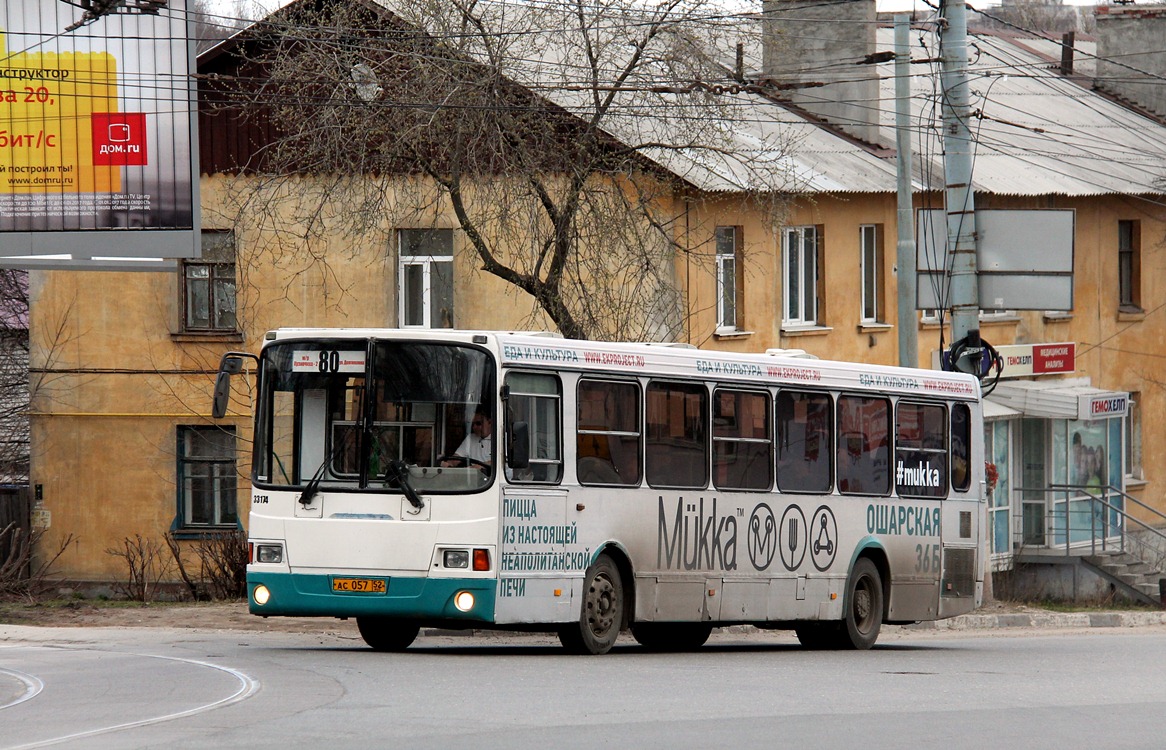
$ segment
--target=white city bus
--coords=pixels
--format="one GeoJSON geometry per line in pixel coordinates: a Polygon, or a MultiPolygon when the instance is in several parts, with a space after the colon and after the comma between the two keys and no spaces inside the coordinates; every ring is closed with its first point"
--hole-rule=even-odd
{"type": "Polygon", "coordinates": [[[872,647],[883,624],[933,620],[968,612],[981,602],[984,541],[983,438],[979,383],[967,375],[821,360],[784,350],[734,355],[679,346],[567,340],[540,334],[438,330],[282,329],[268,333],[260,355],[226,354],[216,389],[216,417],[225,410],[229,375],[242,371],[245,356],[258,361],[247,574],[250,612],[263,616],[354,617],[366,643],[377,650],[404,650],[423,626],[554,631],[573,652],[604,654],[626,628],[645,647],[662,650],[699,648],[715,626],[738,624],[793,630],[807,648],[872,647]],[[467,437],[481,453],[475,459],[463,445],[467,437]]]}

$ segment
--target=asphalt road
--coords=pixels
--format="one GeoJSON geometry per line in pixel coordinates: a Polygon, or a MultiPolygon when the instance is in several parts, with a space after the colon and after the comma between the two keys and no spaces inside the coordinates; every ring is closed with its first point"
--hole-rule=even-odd
{"type": "Polygon", "coordinates": [[[1166,678],[1166,626],[1126,628],[1014,628],[956,632],[891,630],[870,653],[806,652],[786,633],[720,632],[697,654],[650,654],[628,640],[603,657],[567,656],[546,636],[424,636],[404,654],[375,654],[351,634],[0,626],[0,748],[60,746],[86,748],[598,748],[909,747],[1154,748],[1166,745],[1166,678]]]}

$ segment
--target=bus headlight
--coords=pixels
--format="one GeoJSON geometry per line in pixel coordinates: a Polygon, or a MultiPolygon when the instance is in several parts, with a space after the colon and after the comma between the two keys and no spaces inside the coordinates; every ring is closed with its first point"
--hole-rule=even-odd
{"type": "Polygon", "coordinates": [[[461,591],[456,594],[454,598],[454,604],[457,609],[462,612],[469,612],[473,607],[475,602],[473,594],[468,591],[461,591]]]}
{"type": "Polygon", "coordinates": [[[263,585],[257,585],[253,592],[253,599],[257,605],[262,606],[267,604],[271,597],[270,591],[263,585]]]}
{"type": "Polygon", "coordinates": [[[443,556],[444,567],[449,568],[469,568],[469,554],[468,550],[458,550],[450,549],[444,551],[443,556]]]}
{"type": "Polygon", "coordinates": [[[257,544],[255,549],[256,553],[256,562],[261,563],[273,563],[275,564],[282,563],[282,545],[278,544],[257,544]]]}

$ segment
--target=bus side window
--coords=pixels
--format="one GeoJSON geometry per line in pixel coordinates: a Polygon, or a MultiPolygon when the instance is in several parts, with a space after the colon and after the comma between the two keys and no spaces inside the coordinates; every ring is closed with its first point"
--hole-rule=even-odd
{"type": "MultiPolygon", "coordinates": [[[[507,423],[506,440],[516,439],[517,433],[510,428],[517,423],[526,423],[527,454],[529,465],[523,468],[510,468],[510,462],[506,461],[506,473],[508,480],[517,482],[558,483],[562,477],[561,383],[556,376],[524,373],[510,373],[506,379],[510,394],[506,407],[507,423]]],[[[509,452],[512,448],[508,443],[506,448],[509,452]]]]}
{"type": "Polygon", "coordinates": [[[694,488],[707,487],[709,477],[708,391],[703,384],[650,382],[647,389],[646,409],[645,461],[647,480],[650,486],[694,488]]]}
{"type": "Polygon", "coordinates": [[[782,390],[776,400],[777,485],[781,492],[828,492],[832,485],[832,406],[829,394],[782,390]]]}
{"type": "Polygon", "coordinates": [[[948,494],[947,420],[945,407],[941,405],[929,405],[900,401],[896,409],[895,471],[897,493],[904,497],[943,498],[948,494]]]}
{"type": "Polygon", "coordinates": [[[714,393],[713,408],[713,451],[714,483],[719,489],[768,490],[772,485],[773,462],[769,395],[765,393],[719,389],[714,393]]]}
{"type": "Polygon", "coordinates": [[[890,458],[890,402],[883,398],[852,396],[841,396],[838,400],[837,478],[839,491],[844,494],[888,495],[891,487],[889,466],[890,458]]]}
{"type": "Polygon", "coordinates": [[[601,484],[638,485],[641,479],[640,460],[640,389],[638,383],[626,382],[580,380],[577,391],[576,438],[576,472],[580,484],[601,484]]]}
{"type": "Polygon", "coordinates": [[[969,407],[965,404],[954,404],[951,411],[951,454],[952,488],[958,491],[967,491],[971,484],[970,460],[971,438],[971,417],[969,407]]]}

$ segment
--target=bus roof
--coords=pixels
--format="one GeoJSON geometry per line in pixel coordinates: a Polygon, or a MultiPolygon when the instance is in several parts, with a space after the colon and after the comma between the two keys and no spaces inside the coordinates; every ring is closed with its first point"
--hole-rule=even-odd
{"type": "Polygon", "coordinates": [[[619,375],[644,375],[682,377],[761,385],[796,384],[808,387],[867,390],[908,395],[912,394],[978,401],[981,394],[979,380],[968,374],[810,358],[799,350],[771,349],[764,353],[737,353],[698,349],[676,344],[607,342],[566,339],[547,333],[426,329],[284,328],[267,333],[268,342],[284,339],[340,338],[445,341],[484,345],[495,349],[502,366],[578,371],[619,375]]]}

